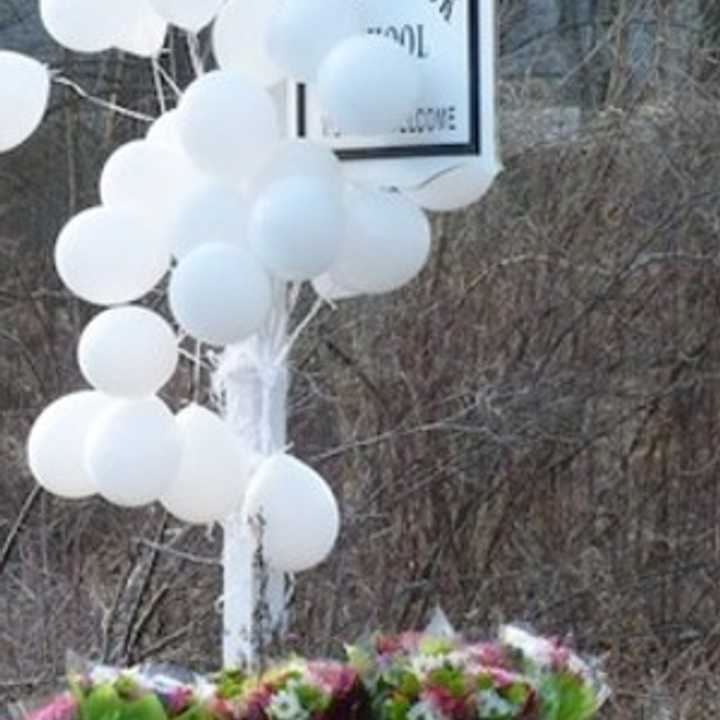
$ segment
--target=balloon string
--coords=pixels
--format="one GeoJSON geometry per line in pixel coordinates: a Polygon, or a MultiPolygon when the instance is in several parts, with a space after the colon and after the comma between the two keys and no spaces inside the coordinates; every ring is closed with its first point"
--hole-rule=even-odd
{"type": "Polygon", "coordinates": [[[193,402],[199,402],[200,396],[200,391],[202,368],[202,342],[196,341],[195,352],[193,374],[193,402]]]}
{"type": "Polygon", "coordinates": [[[153,58],[152,61],[154,70],[170,88],[178,100],[182,95],[182,91],[171,74],[164,69],[157,58],[153,58]]]}
{"type": "Polygon", "coordinates": [[[187,33],[186,36],[188,50],[195,75],[198,77],[204,74],[204,67],[200,52],[198,38],[194,33],[187,33]]]}
{"type": "Polygon", "coordinates": [[[317,298],[309,312],[306,315],[298,324],[280,351],[275,360],[276,364],[281,364],[285,362],[295,344],[304,331],[318,314],[326,302],[323,298],[317,298]]]}
{"type": "Polygon", "coordinates": [[[52,82],[69,88],[82,98],[95,105],[117,114],[147,123],[153,122],[155,118],[146,114],[128,109],[106,100],[92,95],[83,88],[77,83],[70,79],[59,74],[52,74],[52,82]]]}
{"type": "Polygon", "coordinates": [[[152,67],[153,80],[161,114],[164,114],[167,110],[167,104],[161,76],[159,69],[159,63],[154,56],[151,61],[152,67]]]}

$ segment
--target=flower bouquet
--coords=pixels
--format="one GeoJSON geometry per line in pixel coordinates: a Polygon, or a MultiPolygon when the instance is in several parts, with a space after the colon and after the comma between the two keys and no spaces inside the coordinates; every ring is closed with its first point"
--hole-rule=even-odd
{"type": "Polygon", "coordinates": [[[609,694],[600,672],[562,644],[510,626],[503,628],[498,639],[491,642],[467,642],[453,634],[409,633],[398,635],[377,634],[363,642],[346,648],[346,662],[292,658],[258,674],[232,670],[209,678],[186,674],[183,678],[139,668],[122,671],[100,668],[70,678],[70,691],[38,711],[25,716],[29,720],[521,720],[587,720],[595,716],[609,694]]]}

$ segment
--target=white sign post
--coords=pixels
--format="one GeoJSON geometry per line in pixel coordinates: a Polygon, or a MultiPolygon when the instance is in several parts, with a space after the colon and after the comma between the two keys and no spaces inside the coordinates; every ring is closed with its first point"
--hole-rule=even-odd
{"type": "Polygon", "coordinates": [[[388,37],[402,46],[421,63],[423,82],[421,101],[405,121],[390,134],[379,136],[353,136],[339,133],[322,111],[311,89],[303,85],[294,85],[290,93],[289,124],[296,136],[327,144],[334,149],[345,164],[348,175],[356,181],[413,190],[465,165],[483,160],[491,167],[497,166],[495,114],[495,63],[496,51],[494,1],[487,0],[363,0],[369,33],[388,37]]]}

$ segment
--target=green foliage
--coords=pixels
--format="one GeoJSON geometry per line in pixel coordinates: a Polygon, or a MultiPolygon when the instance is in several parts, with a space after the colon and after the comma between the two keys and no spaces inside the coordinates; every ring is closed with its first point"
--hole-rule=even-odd
{"type": "Polygon", "coordinates": [[[348,664],[364,676],[368,676],[376,673],[377,669],[374,655],[370,649],[361,645],[345,645],[345,651],[348,664]]]}
{"type": "Polygon", "coordinates": [[[569,673],[562,673],[548,677],[541,686],[542,706],[542,717],[548,720],[587,720],[595,715],[597,708],[597,703],[594,693],[575,676],[569,673]]]}
{"type": "Polygon", "coordinates": [[[448,655],[454,651],[457,647],[457,644],[453,641],[446,638],[429,637],[424,639],[420,642],[419,649],[423,655],[432,656],[441,656],[448,655]]]}
{"type": "Polygon", "coordinates": [[[127,695],[131,688],[130,683],[118,682],[115,686],[109,685],[102,685],[90,691],[82,700],[79,707],[80,720],[167,720],[167,715],[163,706],[158,697],[152,693],[147,693],[136,699],[127,695]]]}
{"type": "Polygon", "coordinates": [[[468,686],[465,673],[461,669],[445,666],[435,670],[430,673],[430,682],[449,691],[455,697],[462,697],[466,695],[468,691],[468,686]]]}
{"type": "Polygon", "coordinates": [[[410,701],[406,698],[399,694],[391,698],[390,698],[383,703],[381,717],[382,720],[407,720],[408,713],[410,709],[411,705],[410,701]]]}
{"type": "Polygon", "coordinates": [[[243,692],[246,680],[246,676],[244,672],[237,670],[225,670],[219,676],[217,682],[217,692],[218,696],[224,699],[229,699],[240,696],[243,692]]]}
{"type": "Polygon", "coordinates": [[[311,713],[320,713],[326,711],[331,704],[332,698],[323,692],[318,688],[305,683],[299,683],[294,687],[294,691],[303,708],[311,713]]]}

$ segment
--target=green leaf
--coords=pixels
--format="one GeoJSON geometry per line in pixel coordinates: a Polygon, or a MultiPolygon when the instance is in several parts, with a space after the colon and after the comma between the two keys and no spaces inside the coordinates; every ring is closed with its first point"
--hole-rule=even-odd
{"type": "Polygon", "coordinates": [[[68,684],[70,692],[73,698],[78,705],[81,705],[85,699],[86,691],[83,685],[83,678],[80,676],[72,675],[68,677],[68,684]]]}
{"type": "Polygon", "coordinates": [[[413,701],[418,698],[422,690],[421,682],[415,674],[410,672],[402,672],[398,686],[398,691],[406,698],[411,701],[413,701]]]}
{"type": "Polygon", "coordinates": [[[147,694],[140,699],[122,704],[120,714],[117,720],[168,720],[164,707],[158,697],[154,694],[147,694]]]}
{"type": "Polygon", "coordinates": [[[386,700],[382,708],[382,714],[383,720],[407,720],[407,716],[410,708],[410,703],[403,697],[396,696],[396,697],[386,700]]]}
{"type": "Polygon", "coordinates": [[[245,683],[247,679],[245,673],[239,670],[227,670],[222,673],[218,679],[217,686],[217,693],[220,698],[225,699],[230,699],[238,696],[243,693],[245,683]]]}
{"type": "Polygon", "coordinates": [[[443,667],[435,670],[429,676],[432,683],[447,690],[455,697],[462,697],[466,695],[468,690],[465,675],[461,670],[450,667],[443,667]]]}
{"type": "Polygon", "coordinates": [[[597,709],[597,703],[594,691],[579,678],[569,673],[561,673],[548,678],[541,687],[541,694],[543,710],[543,716],[550,720],[589,720],[595,713],[597,709]]]}
{"type": "Polygon", "coordinates": [[[212,716],[209,710],[203,705],[196,703],[179,715],[176,716],[174,720],[211,720],[212,716]]]}
{"type": "Polygon", "coordinates": [[[81,720],[120,720],[122,702],[118,694],[112,685],[105,684],[97,687],[90,691],[80,704],[80,716],[81,720]]]}
{"type": "Polygon", "coordinates": [[[476,688],[481,691],[486,690],[494,690],[494,682],[491,674],[484,673],[477,676],[476,681],[476,688]]]}
{"type": "Polygon", "coordinates": [[[516,682],[506,688],[503,688],[500,694],[509,702],[517,706],[524,706],[532,692],[529,686],[520,682],[516,682]]]}
{"type": "Polygon", "coordinates": [[[114,686],[116,691],[121,700],[138,700],[143,694],[143,692],[138,684],[136,680],[126,675],[122,675],[115,681],[114,686]]]}
{"type": "Polygon", "coordinates": [[[451,640],[444,638],[436,638],[430,637],[422,640],[419,648],[421,653],[425,655],[436,656],[442,656],[450,654],[456,650],[456,644],[451,640]]]}
{"type": "Polygon", "coordinates": [[[370,676],[376,674],[377,670],[374,655],[364,647],[347,645],[345,648],[348,664],[356,670],[363,676],[370,676]]]}
{"type": "Polygon", "coordinates": [[[319,712],[324,712],[330,706],[331,698],[316,687],[306,684],[301,684],[293,688],[302,707],[312,713],[319,712]]]}

